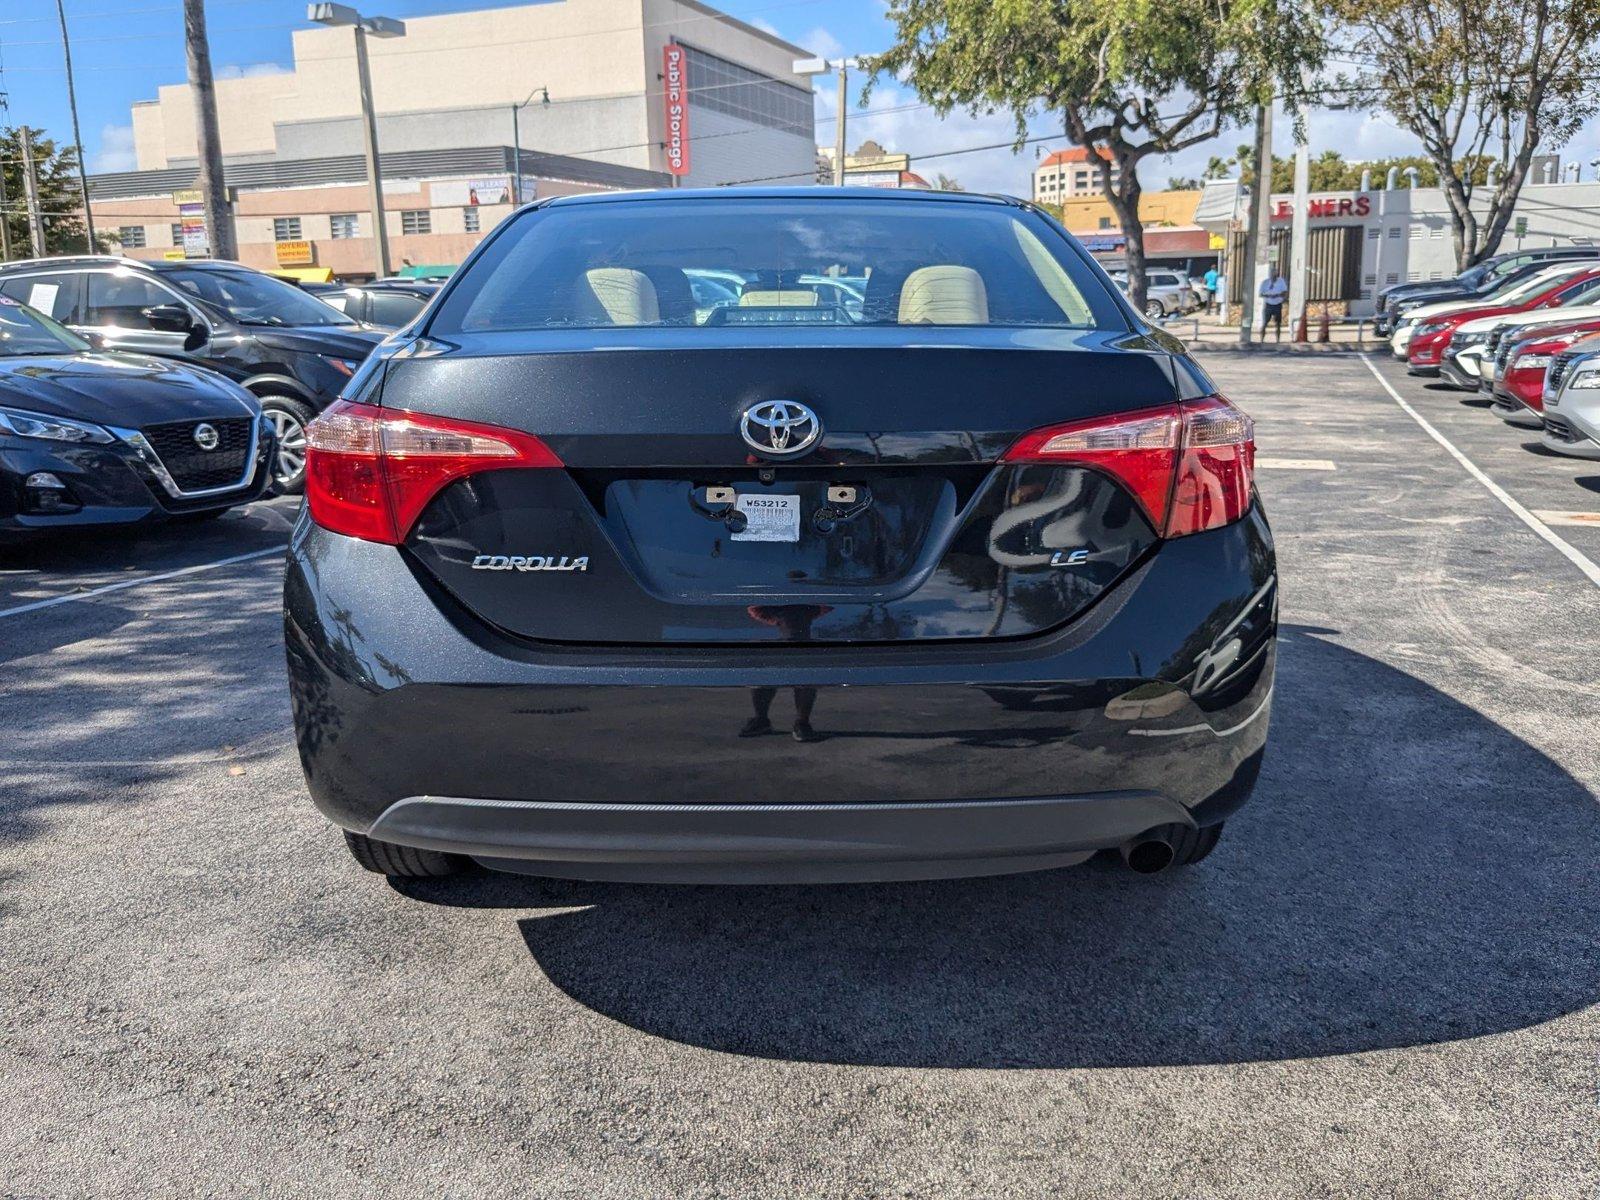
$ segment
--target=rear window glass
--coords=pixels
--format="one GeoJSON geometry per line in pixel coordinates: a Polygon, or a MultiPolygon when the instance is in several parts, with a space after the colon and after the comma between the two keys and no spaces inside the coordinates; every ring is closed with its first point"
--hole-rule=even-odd
{"type": "Polygon", "coordinates": [[[649,326],[692,328],[831,326],[927,326],[1124,327],[1123,317],[1104,287],[1047,222],[1031,212],[997,204],[780,199],[595,203],[539,210],[520,216],[465,270],[429,328],[432,333],[649,326]]]}

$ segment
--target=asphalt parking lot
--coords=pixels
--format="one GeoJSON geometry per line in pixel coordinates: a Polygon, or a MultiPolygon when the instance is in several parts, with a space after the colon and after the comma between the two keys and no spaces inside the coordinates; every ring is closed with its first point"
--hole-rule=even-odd
{"type": "Polygon", "coordinates": [[[1599,528],[1528,515],[1600,511],[1600,465],[1541,454],[1469,397],[1430,388],[1387,360],[1215,355],[1205,365],[1258,422],[1261,489],[1280,544],[1284,626],[1272,735],[1260,789],[1206,864],[1149,879],[1097,862],[1059,873],[914,885],[736,889],[596,886],[489,876],[395,887],[359,870],[305,796],[290,734],[279,625],[279,556],[293,509],[276,500],[211,523],[10,554],[0,579],[0,1196],[678,1197],[1243,1196],[1593,1197],[1600,1188],[1600,871],[1599,528]]]}

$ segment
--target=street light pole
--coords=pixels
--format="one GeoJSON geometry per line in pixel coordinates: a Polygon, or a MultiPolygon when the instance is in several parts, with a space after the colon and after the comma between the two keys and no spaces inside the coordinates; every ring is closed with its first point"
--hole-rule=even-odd
{"type": "Polygon", "coordinates": [[[92,254],[96,249],[96,233],[87,182],[86,167],[80,132],[69,38],[63,0],[57,0],[58,17],[61,32],[69,106],[85,219],[88,252],[92,254]]]}
{"type": "Polygon", "coordinates": [[[793,68],[795,74],[807,76],[820,75],[836,69],[838,85],[833,182],[834,186],[842,186],[844,181],[847,138],[847,113],[848,69],[859,65],[856,59],[844,58],[831,62],[824,58],[795,60],[793,68]]]}
{"type": "Polygon", "coordinates": [[[511,109],[513,137],[514,163],[513,195],[516,204],[520,206],[523,202],[521,148],[519,117],[520,110],[530,104],[536,92],[542,94],[542,105],[547,106],[551,103],[547,87],[540,86],[531,90],[523,102],[513,105],[511,109]]]}
{"type": "Polygon", "coordinates": [[[362,115],[365,162],[370,186],[373,229],[374,259],[377,278],[390,275],[390,262],[384,216],[381,170],[375,113],[366,41],[368,35],[381,38],[402,37],[406,32],[404,22],[385,17],[365,17],[349,6],[336,3],[311,3],[306,11],[308,20],[330,26],[348,26],[353,28],[362,115]]]}

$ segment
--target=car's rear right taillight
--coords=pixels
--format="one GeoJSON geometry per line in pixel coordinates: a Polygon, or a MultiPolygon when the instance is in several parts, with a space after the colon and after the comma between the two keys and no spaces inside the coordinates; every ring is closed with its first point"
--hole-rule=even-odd
{"type": "Polygon", "coordinates": [[[1048,427],[1023,435],[1001,459],[1011,463],[1072,463],[1110,474],[1131,492],[1160,536],[1171,538],[1213,529],[1240,519],[1248,510],[1251,500],[1255,446],[1251,418],[1219,396],[1048,427]]]}
{"type": "Polygon", "coordinates": [[[306,500],[312,520],[331,531],[366,540],[401,545],[427,504],[448,484],[467,475],[491,469],[560,467],[560,459],[538,438],[519,431],[340,400],[307,427],[306,500]]]}

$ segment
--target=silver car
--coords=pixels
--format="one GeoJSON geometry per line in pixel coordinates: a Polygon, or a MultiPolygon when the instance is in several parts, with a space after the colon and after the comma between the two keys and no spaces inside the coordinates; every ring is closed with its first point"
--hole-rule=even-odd
{"type": "Polygon", "coordinates": [[[1556,357],[1547,372],[1542,396],[1544,407],[1541,441],[1546,448],[1561,454],[1585,459],[1600,460],[1600,353],[1599,338],[1589,338],[1556,357]]]}
{"type": "MultiPolygon", "coordinates": [[[[1153,319],[1186,314],[1201,306],[1192,282],[1187,275],[1173,270],[1154,269],[1146,271],[1146,299],[1144,311],[1146,316],[1153,319]]],[[[1126,271],[1111,272],[1112,279],[1124,294],[1128,292],[1126,271]]]]}

